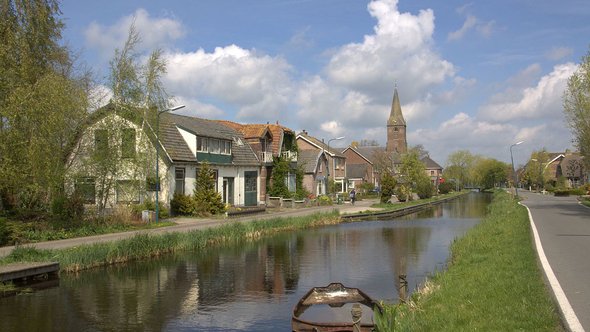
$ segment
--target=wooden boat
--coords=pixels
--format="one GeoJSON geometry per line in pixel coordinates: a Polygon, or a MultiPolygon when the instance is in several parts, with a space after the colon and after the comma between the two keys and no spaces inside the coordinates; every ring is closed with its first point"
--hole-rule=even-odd
{"type": "Polygon", "coordinates": [[[305,331],[320,331],[331,332],[350,331],[354,332],[361,331],[373,331],[375,326],[371,318],[371,323],[361,323],[362,309],[361,305],[368,307],[373,313],[377,310],[381,314],[384,312],[382,306],[359,289],[346,287],[340,283],[332,283],[325,287],[313,287],[306,295],[302,297],[294,308],[292,318],[292,331],[302,332],[305,331]],[[314,322],[306,320],[301,317],[306,310],[314,305],[326,304],[332,307],[341,307],[352,302],[351,318],[348,322],[314,322]]]}

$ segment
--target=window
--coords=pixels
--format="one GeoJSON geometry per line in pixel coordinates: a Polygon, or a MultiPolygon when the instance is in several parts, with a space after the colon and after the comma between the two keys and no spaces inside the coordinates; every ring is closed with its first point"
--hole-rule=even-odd
{"type": "Polygon", "coordinates": [[[231,141],[223,141],[223,147],[222,154],[231,155],[231,141]]]}
{"type": "Polygon", "coordinates": [[[220,140],[216,139],[209,139],[209,151],[210,153],[219,154],[221,153],[220,144],[220,140]]]}
{"type": "Polygon", "coordinates": [[[140,203],[139,182],[132,180],[118,180],[116,190],[116,197],[117,203],[140,203]]]}
{"type": "Polygon", "coordinates": [[[334,158],[335,165],[335,169],[344,169],[344,165],[345,161],[343,158],[334,158]]]}
{"type": "Polygon", "coordinates": [[[215,154],[222,154],[231,155],[231,140],[223,140],[211,138],[203,137],[197,137],[197,151],[202,152],[207,152],[215,154]]]}
{"type": "Polygon", "coordinates": [[[185,180],[185,168],[177,168],[179,167],[175,168],[175,193],[182,194],[184,194],[185,180]]]}
{"type": "Polygon", "coordinates": [[[126,129],[123,129],[122,133],[121,152],[121,158],[134,158],[136,153],[136,133],[135,129],[130,128],[126,129]]]}
{"type": "Polygon", "coordinates": [[[96,200],[95,189],[96,191],[95,182],[95,177],[82,177],[76,180],[75,187],[75,192],[81,196],[85,204],[95,204],[96,200]]]}
{"type": "Polygon", "coordinates": [[[101,154],[106,154],[108,151],[108,131],[104,129],[98,129],[94,131],[95,148],[95,152],[101,154]]]}
{"type": "Polygon", "coordinates": [[[296,174],[294,173],[288,173],[287,178],[285,179],[289,192],[295,192],[296,190],[296,174]]]}
{"type": "Polygon", "coordinates": [[[197,151],[203,152],[207,152],[208,150],[208,139],[205,137],[197,137],[197,151]]]}
{"type": "Polygon", "coordinates": [[[435,171],[431,170],[430,173],[431,176],[435,175],[435,171]]]}

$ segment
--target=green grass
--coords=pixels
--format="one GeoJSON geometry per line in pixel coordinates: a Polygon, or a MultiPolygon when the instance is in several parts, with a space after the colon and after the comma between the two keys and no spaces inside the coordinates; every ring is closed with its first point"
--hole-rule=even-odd
{"type": "Polygon", "coordinates": [[[114,242],[93,244],[58,250],[40,250],[24,246],[18,247],[8,256],[0,260],[0,265],[18,262],[56,261],[60,263],[60,269],[64,272],[75,272],[95,267],[145,259],[171,253],[192,250],[200,250],[209,246],[226,245],[255,240],[264,236],[284,231],[303,229],[323,225],[340,223],[340,215],[335,211],[331,213],[317,213],[306,217],[279,218],[242,223],[237,221],[226,223],[219,227],[192,231],[185,233],[168,233],[160,235],[137,235],[132,238],[114,242]]]}
{"type": "Polygon", "coordinates": [[[448,270],[434,275],[419,291],[415,293],[407,304],[397,306],[389,305],[387,310],[388,314],[382,323],[380,331],[535,331],[552,331],[561,330],[560,320],[555,306],[543,281],[532,242],[527,212],[525,208],[516,204],[506,193],[497,192],[490,207],[488,215],[462,238],[455,241],[451,246],[452,257],[448,270]]]}

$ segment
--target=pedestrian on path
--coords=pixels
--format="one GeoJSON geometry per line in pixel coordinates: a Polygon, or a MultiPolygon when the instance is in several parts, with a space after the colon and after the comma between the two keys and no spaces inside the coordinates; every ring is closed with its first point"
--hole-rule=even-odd
{"type": "Polygon", "coordinates": [[[349,195],[351,202],[352,205],[354,205],[356,197],[356,192],[354,188],[353,188],[350,193],[349,195]]]}

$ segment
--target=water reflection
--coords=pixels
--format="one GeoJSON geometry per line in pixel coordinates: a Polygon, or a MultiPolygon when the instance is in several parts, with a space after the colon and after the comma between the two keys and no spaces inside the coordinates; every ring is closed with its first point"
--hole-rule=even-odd
{"type": "Polygon", "coordinates": [[[489,199],[484,195],[472,194],[464,198],[437,206],[432,209],[399,219],[345,224],[280,235],[253,243],[245,243],[229,248],[220,248],[170,257],[160,260],[94,270],[76,275],[62,275],[60,287],[27,295],[0,299],[0,331],[58,330],[116,330],[169,331],[187,330],[226,331],[273,331],[290,329],[290,316],[295,303],[313,286],[325,286],[332,282],[341,282],[346,286],[360,288],[371,297],[397,303],[398,274],[406,274],[410,292],[435,270],[444,268],[448,254],[448,245],[458,236],[474,225],[485,211],[485,206],[489,199]]]}

